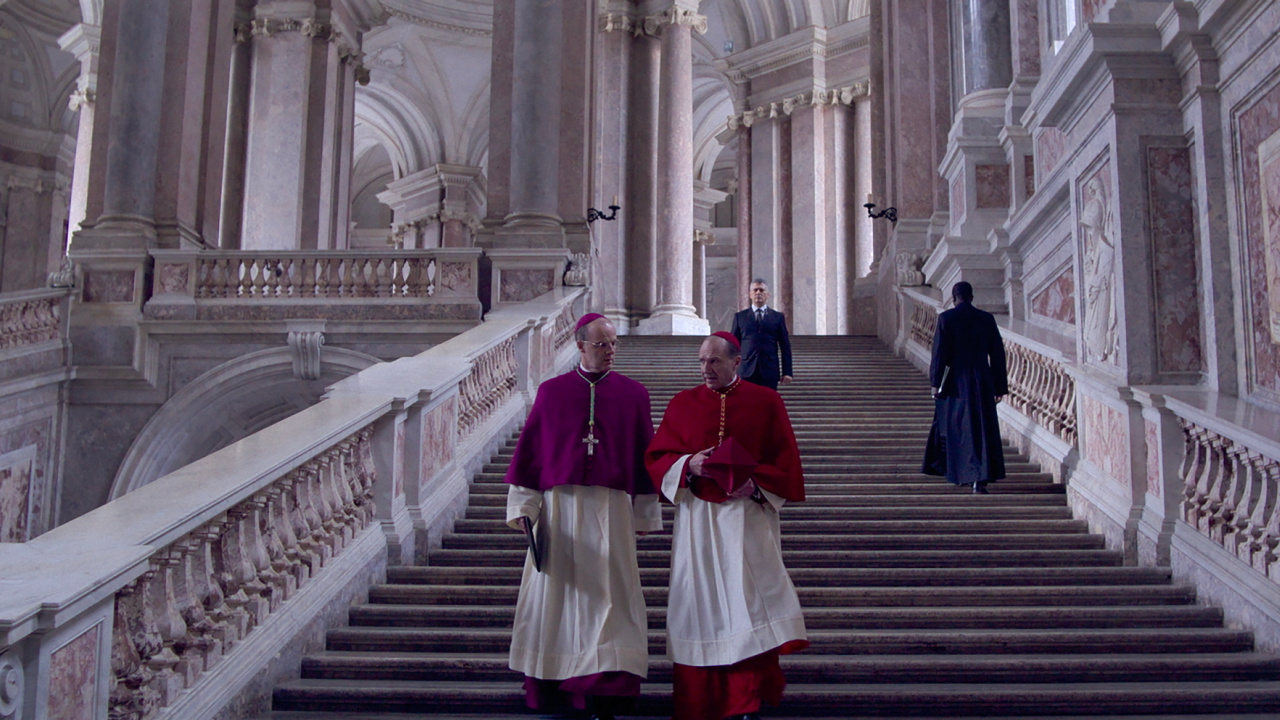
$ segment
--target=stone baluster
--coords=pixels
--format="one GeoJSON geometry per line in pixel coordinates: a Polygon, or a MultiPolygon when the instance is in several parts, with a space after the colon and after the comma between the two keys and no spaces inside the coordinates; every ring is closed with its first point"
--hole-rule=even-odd
{"type": "Polygon", "coordinates": [[[339,555],[344,546],[344,532],[338,512],[338,507],[335,489],[336,477],[339,471],[339,465],[335,449],[331,449],[316,458],[320,468],[317,478],[317,496],[324,534],[333,556],[339,555]]]}
{"type": "Polygon", "coordinates": [[[291,523],[284,508],[286,492],[284,485],[285,480],[281,480],[272,485],[266,492],[267,510],[261,515],[261,531],[264,537],[274,583],[272,611],[277,609],[276,598],[282,602],[291,598],[298,586],[298,579],[294,571],[294,566],[287,554],[286,547],[297,542],[293,535],[291,523]]]}
{"type": "Polygon", "coordinates": [[[221,588],[223,597],[225,624],[228,629],[227,637],[224,641],[224,650],[228,651],[237,643],[247,635],[253,624],[250,609],[250,597],[239,578],[240,574],[251,572],[238,569],[244,562],[243,553],[239,546],[239,535],[234,530],[235,520],[226,515],[218,525],[218,532],[212,555],[215,567],[215,577],[221,588]]]}
{"type": "Polygon", "coordinates": [[[355,436],[344,439],[338,446],[336,465],[339,471],[335,488],[337,495],[337,511],[341,519],[344,537],[348,543],[354,539],[359,530],[360,524],[359,512],[355,502],[355,495],[352,485],[358,481],[357,450],[355,436]]]}
{"type": "Polygon", "coordinates": [[[300,485],[304,491],[300,499],[309,530],[306,542],[308,542],[318,558],[319,566],[313,566],[312,575],[314,576],[320,567],[327,563],[332,556],[332,550],[324,529],[324,517],[320,497],[320,476],[321,468],[315,459],[304,465],[300,485]]]}
{"type": "Polygon", "coordinates": [[[215,625],[211,630],[211,635],[219,644],[219,654],[225,653],[239,638],[235,631],[233,619],[235,615],[227,604],[222,585],[218,580],[218,566],[214,558],[216,553],[220,552],[219,541],[222,520],[219,519],[206,525],[191,536],[201,542],[192,570],[197,585],[196,596],[203,608],[206,617],[215,625]]]}
{"type": "Polygon", "coordinates": [[[255,570],[255,584],[262,588],[261,595],[264,601],[259,617],[259,623],[269,613],[279,607],[282,600],[282,586],[284,581],[274,571],[268,549],[268,540],[264,533],[263,527],[267,514],[268,499],[266,492],[258,492],[241,505],[244,513],[244,521],[242,527],[245,534],[245,546],[248,558],[255,570]]]}
{"type": "Polygon", "coordinates": [[[153,674],[146,662],[160,645],[159,636],[148,630],[149,624],[144,617],[149,613],[145,599],[145,574],[116,593],[112,641],[108,719],[113,720],[139,720],[152,714],[159,701],[159,694],[151,685],[153,674]]]}
{"type": "Polygon", "coordinates": [[[157,691],[162,705],[171,704],[186,685],[186,667],[179,668],[184,663],[174,647],[186,637],[187,627],[178,609],[173,590],[173,571],[180,563],[180,559],[170,552],[164,552],[152,560],[152,569],[144,601],[150,609],[150,616],[160,640],[160,647],[147,659],[147,665],[153,672],[152,685],[157,691]]]}
{"type": "Polygon", "coordinates": [[[188,657],[188,649],[199,655],[199,672],[205,672],[214,667],[222,656],[222,629],[206,610],[204,600],[210,592],[210,586],[217,587],[210,579],[208,558],[209,544],[206,533],[199,529],[186,538],[183,544],[183,564],[174,590],[178,608],[188,629],[188,634],[183,643],[186,647],[178,649],[184,657],[188,657]]]}
{"type": "Polygon", "coordinates": [[[377,475],[376,467],[373,456],[372,437],[372,427],[367,427],[359,433],[358,450],[360,489],[356,502],[363,510],[361,519],[360,530],[366,527],[376,518],[375,486],[377,475]]]}
{"type": "Polygon", "coordinates": [[[311,578],[313,559],[311,554],[302,544],[307,535],[308,529],[299,501],[300,483],[297,470],[278,483],[282,490],[282,498],[281,511],[288,526],[283,537],[283,543],[285,547],[286,558],[290,561],[297,587],[302,587],[311,578]]]}

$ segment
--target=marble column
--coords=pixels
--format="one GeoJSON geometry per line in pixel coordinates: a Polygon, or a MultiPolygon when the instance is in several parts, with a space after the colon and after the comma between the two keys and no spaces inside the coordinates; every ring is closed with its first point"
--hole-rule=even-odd
{"type": "Polygon", "coordinates": [[[25,170],[8,176],[5,182],[4,199],[4,215],[6,220],[0,240],[0,292],[10,292],[44,288],[54,239],[60,246],[61,236],[50,238],[48,220],[52,211],[53,179],[38,171],[25,170]]]}
{"type": "Polygon", "coordinates": [[[594,124],[592,157],[591,205],[606,212],[614,197],[623,208],[615,221],[597,221],[592,224],[592,241],[598,276],[592,278],[590,309],[597,309],[612,321],[620,334],[629,333],[631,317],[628,312],[628,278],[634,271],[630,255],[627,251],[627,217],[634,209],[628,190],[628,171],[632,158],[628,150],[629,91],[631,82],[644,83],[646,79],[632,79],[631,49],[634,36],[635,18],[629,14],[628,4],[620,1],[600,16],[593,59],[594,124]]]}
{"type": "Polygon", "coordinates": [[[81,224],[86,218],[93,149],[93,130],[94,126],[101,38],[101,27],[82,23],[74,26],[59,38],[59,47],[75,56],[81,65],[81,72],[70,100],[70,108],[79,115],[68,215],[68,227],[65,242],[69,246],[72,235],[80,230],[81,224]]]}
{"type": "MultiPolygon", "coordinates": [[[[750,277],[763,279],[775,294],[779,272],[779,254],[782,217],[783,179],[779,154],[780,133],[778,123],[773,120],[755,120],[750,134],[751,174],[747,181],[750,186],[750,277]]],[[[744,285],[740,290],[745,305],[748,286],[744,285]]]]}
{"type": "Polygon", "coordinates": [[[157,179],[158,142],[164,87],[166,51],[170,3],[165,0],[119,0],[111,89],[112,98],[107,125],[111,141],[107,148],[101,215],[92,223],[105,230],[108,226],[125,234],[146,238],[142,244],[152,243],[155,231],[154,217],[157,179]]]}
{"type": "Polygon", "coordinates": [[[873,222],[863,207],[866,197],[873,196],[873,183],[871,121],[872,108],[870,98],[863,98],[856,102],[853,109],[854,139],[853,157],[854,175],[854,187],[852,193],[853,232],[855,239],[854,261],[855,273],[850,273],[859,278],[868,276],[880,250],[876,247],[873,222]]]}
{"type": "Polygon", "coordinates": [[[635,37],[631,45],[631,72],[629,76],[627,126],[627,188],[620,217],[626,228],[626,242],[628,263],[627,292],[627,307],[630,318],[647,318],[656,304],[657,290],[657,162],[661,44],[657,38],[642,34],[635,37]]]}
{"type": "Polygon", "coordinates": [[[955,6],[957,11],[956,24],[961,45],[960,65],[963,71],[963,93],[968,94],[983,90],[1008,88],[1012,80],[1010,20],[1010,0],[960,0],[955,6]]]}
{"type": "Polygon", "coordinates": [[[654,29],[661,28],[662,56],[660,87],[657,203],[658,210],[657,229],[659,248],[657,303],[652,315],[640,324],[641,334],[705,334],[710,330],[707,321],[698,317],[693,306],[692,269],[693,214],[692,119],[692,30],[695,25],[704,33],[707,19],[690,8],[675,5],[646,20],[646,25],[654,29]]]}
{"type": "Polygon", "coordinates": [[[752,278],[751,228],[752,218],[751,204],[752,200],[751,179],[752,175],[751,128],[743,126],[737,129],[737,151],[736,166],[737,180],[735,202],[737,233],[736,263],[737,267],[736,277],[737,283],[734,293],[734,298],[745,298],[752,278]]]}

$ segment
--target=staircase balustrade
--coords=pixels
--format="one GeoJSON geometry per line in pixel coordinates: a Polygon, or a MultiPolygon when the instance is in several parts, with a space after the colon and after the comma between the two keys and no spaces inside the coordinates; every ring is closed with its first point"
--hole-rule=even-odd
{"type": "Polygon", "coordinates": [[[1181,506],[1183,520],[1255,569],[1275,581],[1280,579],[1280,461],[1249,447],[1246,443],[1207,428],[1190,419],[1179,418],[1186,442],[1185,453],[1180,472],[1185,484],[1181,506]]]}
{"type": "Polygon", "coordinates": [[[0,298],[0,350],[10,350],[59,340],[62,336],[65,313],[64,301],[70,292],[66,289],[56,289],[3,294],[0,298]]]}
{"type": "Polygon", "coordinates": [[[200,298],[233,299],[274,299],[399,297],[422,298],[435,296],[438,265],[432,250],[371,252],[327,251],[322,253],[220,252],[201,253],[196,262],[195,297],[200,298]]]}
{"type": "Polygon", "coordinates": [[[523,414],[530,392],[550,373],[562,371],[573,355],[566,342],[545,358],[539,348],[558,345],[585,291],[560,288],[534,301],[493,311],[483,324],[414,357],[375,365],[334,385],[320,403],[25,543],[0,543],[0,664],[8,687],[26,688],[7,720],[73,716],[105,720],[200,720],[216,716],[228,703],[261,703],[276,681],[271,664],[287,648],[314,641],[324,624],[340,621],[348,604],[384,575],[390,546],[414,547],[414,532],[441,534],[430,522],[453,523],[454,516],[429,517],[425,527],[409,516],[406,487],[442,506],[459,507],[449,496],[455,483],[464,499],[467,482],[452,482],[488,457],[489,446],[504,440],[523,414]],[[458,433],[438,433],[441,411],[458,433]]]}

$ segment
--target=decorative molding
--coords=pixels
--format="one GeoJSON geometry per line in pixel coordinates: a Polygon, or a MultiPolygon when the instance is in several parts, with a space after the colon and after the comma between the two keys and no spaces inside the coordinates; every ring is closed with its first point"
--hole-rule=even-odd
{"type": "Polygon", "coordinates": [[[652,15],[646,16],[643,21],[645,34],[658,35],[664,26],[673,25],[684,25],[689,27],[700,34],[705,34],[708,28],[706,16],[699,14],[692,10],[679,7],[672,7],[652,15]]]}
{"type": "Polygon", "coordinates": [[[638,36],[645,33],[645,23],[635,16],[627,14],[607,12],[601,14],[598,19],[599,30],[606,33],[617,31],[629,33],[638,36]]]}
{"type": "Polygon", "coordinates": [[[91,87],[80,87],[69,95],[68,105],[71,112],[78,112],[82,107],[93,105],[96,101],[96,91],[91,87]]]}
{"type": "Polygon", "coordinates": [[[797,108],[805,106],[840,105],[852,105],[857,99],[871,95],[871,82],[869,80],[841,88],[828,90],[820,89],[803,92],[779,102],[774,102],[728,117],[727,125],[730,130],[736,130],[740,127],[750,128],[757,120],[777,118],[781,115],[790,116],[797,108]]]}
{"type": "Polygon", "coordinates": [[[395,8],[384,6],[387,16],[421,26],[478,37],[492,37],[492,30],[487,28],[476,28],[442,22],[417,16],[395,8]]]}
{"type": "Polygon", "coordinates": [[[730,70],[734,73],[740,74],[744,81],[766,75],[791,65],[815,59],[823,60],[842,55],[869,46],[870,42],[869,35],[856,35],[827,44],[825,33],[802,46],[789,49],[779,49],[772,44],[747,51],[749,55],[754,55],[755,59],[738,60],[740,64],[734,64],[730,70]],[[761,53],[767,53],[762,58],[761,53]]]}
{"type": "Polygon", "coordinates": [[[564,276],[562,285],[580,287],[590,285],[590,265],[588,252],[571,254],[569,258],[569,267],[564,276]]]}
{"type": "Polygon", "coordinates": [[[25,678],[21,661],[16,652],[10,651],[0,655],[0,719],[7,720],[19,718],[22,709],[25,683],[25,678]]]}

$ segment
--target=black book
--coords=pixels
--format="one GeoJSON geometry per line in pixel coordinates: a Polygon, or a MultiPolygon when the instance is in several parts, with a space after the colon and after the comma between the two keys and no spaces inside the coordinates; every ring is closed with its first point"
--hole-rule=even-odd
{"type": "Polygon", "coordinates": [[[536,570],[541,571],[540,564],[541,559],[539,550],[533,528],[533,524],[528,516],[521,516],[521,523],[524,530],[530,553],[536,570]]]}

